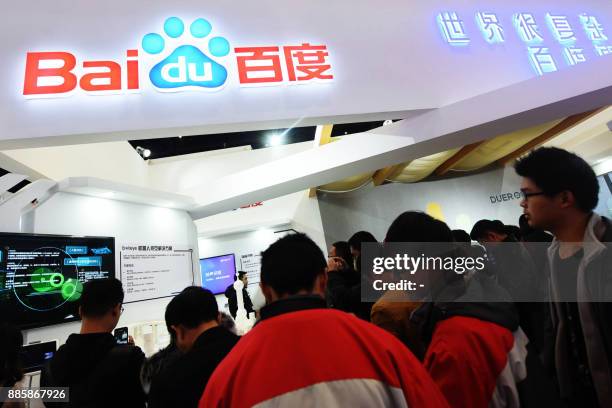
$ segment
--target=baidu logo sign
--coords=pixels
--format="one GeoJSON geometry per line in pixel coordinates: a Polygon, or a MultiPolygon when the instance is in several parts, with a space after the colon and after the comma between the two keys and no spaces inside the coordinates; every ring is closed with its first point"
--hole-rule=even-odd
{"type": "MultiPolygon", "coordinates": [[[[198,18],[190,24],[189,31],[193,40],[193,44],[180,45],[174,49],[151,69],[149,76],[150,81],[157,89],[169,91],[187,87],[196,87],[212,89],[218,89],[224,85],[228,76],[228,71],[222,64],[222,58],[227,56],[230,51],[230,44],[226,38],[218,36],[209,38],[212,31],[212,26],[208,21],[202,18],[198,18]]],[[[183,21],[176,17],[170,17],[165,21],[163,29],[166,38],[158,33],[150,33],[145,35],[142,40],[142,49],[147,53],[153,55],[159,55],[168,49],[166,45],[174,40],[180,40],[187,36],[183,21]]]]}
{"type": "Polygon", "coordinates": [[[177,17],[169,17],[164,22],[161,32],[150,32],[140,39],[141,50],[135,48],[124,50],[122,58],[99,60],[82,60],[70,51],[44,51],[28,52],[26,56],[23,96],[31,98],[66,96],[79,92],[92,95],[139,93],[143,88],[141,58],[145,55],[147,67],[151,66],[147,76],[151,87],[161,92],[221,90],[233,74],[240,86],[270,86],[321,83],[327,83],[334,79],[326,45],[306,42],[281,46],[275,45],[231,47],[228,38],[214,34],[212,23],[203,18],[197,18],[187,26],[183,20],[177,17]],[[229,72],[229,66],[235,67],[236,72],[229,72]]]}

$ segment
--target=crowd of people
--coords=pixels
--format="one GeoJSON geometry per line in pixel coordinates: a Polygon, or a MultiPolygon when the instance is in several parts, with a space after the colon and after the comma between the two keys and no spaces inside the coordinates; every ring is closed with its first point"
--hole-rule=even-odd
{"type": "MultiPolygon", "coordinates": [[[[558,148],[539,148],[515,162],[516,173],[522,177],[523,213],[516,227],[497,220],[479,220],[470,232],[450,229],[447,224],[422,212],[408,211],[399,215],[388,228],[383,243],[452,243],[454,254],[483,257],[486,268],[466,273],[427,270],[431,291],[424,297],[388,290],[374,302],[363,301],[362,290],[368,270],[361,270],[366,244],[378,242],[372,234],[362,231],[331,246],[327,257],[309,237],[300,233],[284,236],[262,252],[260,288],[266,300],[251,331],[240,338],[232,331],[232,320],[221,312],[211,291],[200,287],[187,287],[167,305],[165,319],[172,343],[148,360],[136,345],[116,345],[112,333],[122,312],[123,290],[118,279],[96,280],[85,283],[80,303],[81,332],[70,336],[42,372],[41,385],[70,387],[70,407],[249,407],[253,406],[470,407],[612,407],[612,252],[606,244],[612,241],[611,221],[593,212],[598,200],[599,185],[592,169],[578,156],[558,148]]],[[[21,377],[16,351],[22,344],[21,334],[2,325],[0,385],[11,388],[21,377]]],[[[227,289],[231,316],[241,313],[234,299],[247,282],[227,289]]],[[[242,293],[247,316],[254,311],[247,293],[242,293]]]]}

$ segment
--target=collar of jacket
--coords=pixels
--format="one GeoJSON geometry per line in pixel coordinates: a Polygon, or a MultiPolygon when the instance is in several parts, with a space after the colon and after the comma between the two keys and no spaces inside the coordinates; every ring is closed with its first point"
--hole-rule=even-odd
{"type": "Polygon", "coordinates": [[[216,342],[220,339],[226,338],[229,332],[224,327],[220,326],[216,326],[208,329],[201,333],[195,341],[193,345],[192,350],[197,350],[201,349],[206,350],[211,344],[216,342]]]}
{"type": "Polygon", "coordinates": [[[315,295],[295,295],[273,302],[263,307],[260,312],[261,318],[262,321],[270,318],[284,314],[303,310],[316,309],[322,309],[326,308],[326,302],[321,296],[315,295]]]}
{"type": "MultiPolygon", "coordinates": [[[[610,241],[612,231],[608,228],[610,224],[608,219],[595,213],[593,213],[586,227],[583,239],[584,262],[588,262],[593,258],[606,249],[606,245],[601,242],[610,241]]],[[[555,236],[548,250],[548,257],[551,265],[561,243],[555,236]]]]}

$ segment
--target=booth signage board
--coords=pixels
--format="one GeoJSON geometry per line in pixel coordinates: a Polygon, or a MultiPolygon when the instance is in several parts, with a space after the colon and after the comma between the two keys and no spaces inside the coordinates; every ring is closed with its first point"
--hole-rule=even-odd
{"type": "Polygon", "coordinates": [[[503,4],[445,1],[428,2],[392,0],[377,8],[367,0],[327,2],[315,1],[298,4],[276,0],[206,4],[193,0],[182,0],[179,5],[158,1],[96,0],[82,4],[67,0],[48,2],[29,0],[11,3],[1,16],[0,35],[7,40],[0,44],[3,57],[0,73],[7,83],[0,92],[0,148],[68,143],[108,140],[134,139],[154,136],[173,136],[262,126],[321,123],[326,118],[435,108],[580,63],[595,63],[612,52],[612,3],[601,1],[542,0],[536,4],[523,0],[503,4]],[[27,145],[24,139],[40,139],[27,145]],[[40,138],[58,137],[55,142],[40,138]]]}
{"type": "Polygon", "coordinates": [[[137,244],[122,244],[120,255],[120,277],[125,290],[125,303],[127,303],[173,296],[194,283],[194,274],[192,258],[193,249],[183,245],[165,244],[141,243],[137,244]]]}
{"type": "Polygon", "coordinates": [[[240,258],[241,270],[247,273],[248,281],[249,286],[259,284],[260,280],[261,262],[261,253],[250,252],[250,253],[241,254],[240,258]]]}
{"type": "Polygon", "coordinates": [[[328,82],[334,79],[326,45],[305,43],[279,46],[275,44],[267,44],[263,46],[242,46],[232,47],[225,37],[212,35],[213,26],[205,18],[198,18],[189,25],[189,35],[182,19],[178,17],[169,17],[164,21],[162,34],[154,32],[143,35],[140,49],[126,49],[124,61],[103,60],[93,61],[85,60],[69,51],[32,51],[27,53],[25,67],[23,94],[25,98],[45,98],[64,95],[80,91],[100,96],[116,93],[139,92],[145,85],[145,77],[140,74],[140,60],[146,56],[150,60],[147,78],[151,87],[160,92],[174,92],[187,90],[206,91],[219,91],[223,89],[229,76],[236,76],[241,86],[308,84],[315,82],[328,82]],[[235,72],[228,71],[226,58],[233,51],[235,72]]]}
{"type": "Polygon", "coordinates": [[[508,41],[519,41],[525,44],[526,56],[537,76],[558,71],[564,63],[569,67],[589,61],[594,58],[612,55],[612,43],[607,33],[612,34],[612,26],[605,28],[598,16],[592,13],[582,13],[578,15],[556,12],[539,15],[529,12],[518,12],[507,16],[492,12],[477,11],[473,13],[475,26],[480,32],[476,34],[475,29],[469,34],[466,25],[469,21],[470,14],[465,14],[466,19],[456,12],[445,11],[438,14],[436,18],[443,38],[449,45],[457,47],[466,47],[483,40],[492,47],[501,47],[508,41]]]}

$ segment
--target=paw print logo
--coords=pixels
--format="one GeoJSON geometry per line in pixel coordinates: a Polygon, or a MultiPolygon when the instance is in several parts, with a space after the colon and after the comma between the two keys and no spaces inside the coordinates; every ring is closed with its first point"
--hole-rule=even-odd
{"type": "MultiPolygon", "coordinates": [[[[179,45],[168,55],[151,69],[149,77],[154,86],[161,90],[172,90],[185,87],[196,87],[213,89],[223,86],[227,79],[227,69],[212,57],[220,58],[229,54],[230,45],[227,39],[223,37],[213,37],[206,41],[205,40],[212,30],[211,24],[203,18],[198,18],[188,27],[194,43],[179,45]],[[202,41],[194,46],[195,41],[202,41]]],[[[170,17],[165,21],[163,30],[167,38],[157,33],[150,33],[145,35],[142,40],[142,49],[147,53],[153,55],[165,55],[169,52],[166,49],[167,43],[179,42],[184,37],[185,29],[183,21],[176,17],[170,17]]]]}

